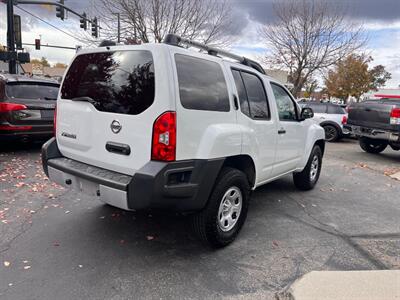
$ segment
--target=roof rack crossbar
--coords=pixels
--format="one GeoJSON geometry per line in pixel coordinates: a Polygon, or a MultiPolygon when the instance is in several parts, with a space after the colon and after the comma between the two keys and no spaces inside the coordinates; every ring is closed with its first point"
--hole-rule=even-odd
{"type": "Polygon", "coordinates": [[[200,49],[206,51],[208,54],[216,56],[218,55],[230,58],[237,61],[242,64],[253,68],[263,74],[266,74],[264,70],[260,64],[252,60],[242,56],[216,48],[188,39],[179,36],[174,34],[167,34],[164,39],[163,43],[175,46],[182,44],[200,49]]]}

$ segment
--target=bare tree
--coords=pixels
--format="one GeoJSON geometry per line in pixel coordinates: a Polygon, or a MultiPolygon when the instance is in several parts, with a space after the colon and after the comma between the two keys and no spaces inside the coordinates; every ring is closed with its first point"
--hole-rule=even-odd
{"type": "Polygon", "coordinates": [[[261,35],[265,38],[270,52],[265,59],[267,63],[276,67],[286,69],[289,73],[289,79],[294,86],[293,93],[298,96],[310,76],[334,65],[343,58],[361,48],[366,41],[362,26],[346,19],[343,8],[334,7],[323,0],[287,0],[274,2],[274,8],[277,18],[277,23],[263,26],[260,30],[261,35]]]}
{"type": "MultiPolygon", "coordinates": [[[[223,46],[229,45],[233,38],[228,34],[229,28],[232,23],[231,14],[231,8],[228,4],[228,0],[119,0],[101,0],[96,14],[100,15],[101,25],[101,36],[108,39],[117,40],[117,32],[116,13],[120,14],[121,26],[120,30],[121,34],[121,39],[125,41],[145,43],[152,42],[161,42],[167,33],[175,33],[187,38],[196,39],[208,44],[223,46]]],[[[89,43],[93,41],[88,34],[78,33],[78,38],[89,43]]]]}

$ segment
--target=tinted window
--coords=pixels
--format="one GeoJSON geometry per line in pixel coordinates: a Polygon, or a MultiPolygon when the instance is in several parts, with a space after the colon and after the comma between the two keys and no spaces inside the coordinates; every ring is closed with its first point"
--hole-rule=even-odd
{"type": "Polygon", "coordinates": [[[101,111],[135,115],[140,113],[147,109],[154,101],[155,88],[154,77],[154,67],[151,52],[147,51],[119,51],[115,52],[93,53],[80,55],[74,60],[65,77],[61,92],[62,98],[69,99],[81,97],[88,97],[87,100],[93,104],[97,109],[101,111]]]}
{"type": "Polygon", "coordinates": [[[6,94],[8,98],[35,99],[56,100],[58,94],[59,86],[55,84],[37,83],[38,82],[32,83],[12,82],[6,84],[6,94]]]}
{"type": "Polygon", "coordinates": [[[296,109],[295,105],[293,101],[285,89],[275,84],[271,84],[272,89],[276,100],[278,110],[279,118],[279,119],[283,121],[286,120],[297,120],[296,109]]]}
{"type": "Polygon", "coordinates": [[[209,61],[184,55],[177,54],[175,57],[179,85],[180,99],[183,107],[188,109],[218,111],[230,111],[228,92],[225,79],[220,65],[214,62],[209,61]]]}
{"type": "Polygon", "coordinates": [[[325,104],[308,104],[307,106],[311,108],[312,109],[314,113],[326,113],[327,108],[325,104]]]}
{"type": "Polygon", "coordinates": [[[240,104],[240,108],[243,113],[248,116],[251,117],[250,112],[249,105],[246,92],[240,72],[236,70],[232,70],[232,72],[235,82],[236,87],[238,94],[240,104]]]}
{"type": "Polygon", "coordinates": [[[263,85],[260,79],[255,75],[245,72],[241,72],[246,91],[249,104],[251,117],[255,119],[269,119],[270,116],[269,111],[267,99],[263,85]]]}
{"type": "Polygon", "coordinates": [[[344,114],[346,113],[344,109],[341,107],[337,105],[328,105],[328,114],[344,114]]]}

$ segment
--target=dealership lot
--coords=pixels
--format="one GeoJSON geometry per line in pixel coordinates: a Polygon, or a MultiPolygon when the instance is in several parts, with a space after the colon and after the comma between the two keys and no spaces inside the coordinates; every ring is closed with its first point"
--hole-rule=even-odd
{"type": "Polygon", "coordinates": [[[225,249],[213,251],[200,244],[189,231],[187,217],[152,213],[125,212],[102,204],[91,198],[61,188],[47,180],[41,169],[40,146],[20,146],[0,149],[0,299],[57,299],[196,298],[200,299],[220,297],[241,298],[268,297],[284,289],[302,275],[312,270],[359,270],[400,269],[400,229],[399,225],[400,207],[400,182],[388,176],[400,171],[400,153],[388,149],[378,156],[364,153],[353,139],[328,145],[320,180],[316,188],[308,193],[295,190],[289,175],[254,192],[247,221],[237,240],[225,249]]]}

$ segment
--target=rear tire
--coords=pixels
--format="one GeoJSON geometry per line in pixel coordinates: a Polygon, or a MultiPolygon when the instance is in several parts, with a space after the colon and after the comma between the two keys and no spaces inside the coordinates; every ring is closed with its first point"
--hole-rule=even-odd
{"type": "Polygon", "coordinates": [[[365,137],[360,137],[359,140],[360,147],[366,152],[376,154],[380,153],[385,150],[389,143],[381,141],[372,139],[365,137]]]}
{"type": "Polygon", "coordinates": [[[193,228],[197,236],[205,243],[214,248],[218,248],[226,246],[235,240],[246,219],[248,210],[250,190],[248,179],[244,173],[236,169],[227,167],[223,168],[217,179],[213,190],[206,206],[203,210],[193,216],[192,222],[193,228]]]}
{"type": "Polygon", "coordinates": [[[338,129],[333,125],[324,125],[323,128],[325,132],[325,140],[328,142],[334,142],[338,140],[340,136],[340,133],[338,129]]]}
{"type": "Polygon", "coordinates": [[[302,172],[297,173],[293,173],[293,180],[296,187],[301,190],[309,190],[313,189],[317,182],[319,178],[322,164],[322,152],[320,147],[316,145],[311,152],[309,159],[306,166],[302,172]]]}

